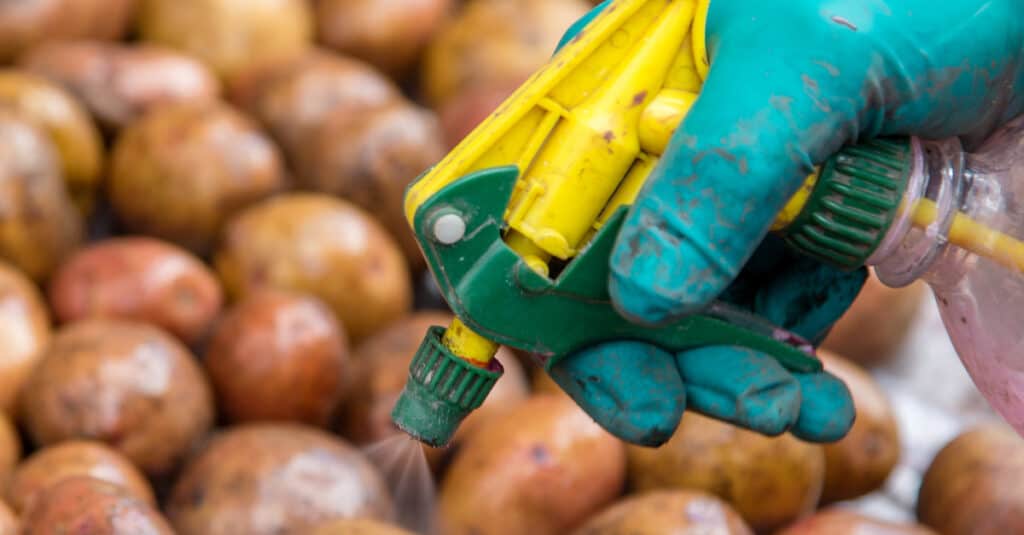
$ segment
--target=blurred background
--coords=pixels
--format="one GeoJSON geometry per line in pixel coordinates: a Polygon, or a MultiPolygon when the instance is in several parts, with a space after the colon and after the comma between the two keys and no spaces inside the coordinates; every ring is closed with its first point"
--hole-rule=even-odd
{"type": "Polygon", "coordinates": [[[767,438],[688,414],[673,440],[657,450],[627,446],[604,432],[552,384],[530,359],[504,348],[499,357],[507,371],[483,408],[469,418],[449,450],[420,449],[391,426],[389,413],[405,381],[409,362],[427,327],[450,321],[401,212],[405,185],[438,160],[549,58],[564,31],[597,2],[566,0],[0,0],[0,428],[0,534],[400,534],[419,530],[448,535],[646,534],[1024,534],[1024,443],[993,416],[958,362],[927,288],[886,289],[873,278],[824,346],[826,366],[850,384],[859,413],[854,431],[836,445],[811,445],[790,437],[767,438]]]}

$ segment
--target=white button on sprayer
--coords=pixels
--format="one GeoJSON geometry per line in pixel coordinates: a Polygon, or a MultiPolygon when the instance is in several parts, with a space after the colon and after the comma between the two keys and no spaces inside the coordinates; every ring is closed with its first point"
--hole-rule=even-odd
{"type": "Polygon", "coordinates": [[[458,242],[464,237],[466,230],[466,224],[462,217],[457,214],[446,214],[439,217],[435,222],[433,228],[434,237],[439,242],[445,245],[451,245],[458,242]]]}

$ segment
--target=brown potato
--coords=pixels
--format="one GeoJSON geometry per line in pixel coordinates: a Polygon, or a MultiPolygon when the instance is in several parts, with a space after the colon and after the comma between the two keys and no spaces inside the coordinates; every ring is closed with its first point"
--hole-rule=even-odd
{"type": "Polygon", "coordinates": [[[919,312],[928,291],[926,283],[918,282],[906,288],[896,289],[886,287],[872,270],[864,288],[851,307],[839,320],[823,343],[822,348],[843,356],[862,366],[871,366],[883,363],[895,357],[919,312]]]}
{"type": "Polygon", "coordinates": [[[156,501],[149,483],[141,472],[124,456],[101,442],[70,440],[35,452],[16,468],[7,490],[7,499],[16,511],[23,511],[30,507],[32,502],[54,485],[69,477],[86,476],[105,481],[120,487],[130,496],[155,507],[156,501]]]}
{"type": "Polygon", "coordinates": [[[641,491],[657,489],[686,489],[701,490],[718,496],[731,504],[756,532],[769,531],[780,527],[814,510],[822,491],[824,476],[824,457],[821,446],[803,442],[788,434],[772,438],[693,413],[687,413],[674,436],[663,446],[655,449],[631,445],[627,447],[629,463],[629,478],[632,488],[641,491]]]}
{"type": "Polygon", "coordinates": [[[110,43],[95,41],[64,41],[46,43],[32,49],[19,60],[23,69],[53,81],[77,96],[102,126],[109,130],[115,130],[131,124],[147,112],[161,105],[189,102],[210,102],[217,99],[221,91],[220,82],[206,66],[197,60],[174,50],[155,45],[110,43]]]}
{"type": "Polygon", "coordinates": [[[295,193],[278,196],[251,207],[241,213],[227,226],[222,246],[215,256],[215,264],[229,294],[238,298],[260,288],[269,287],[309,293],[318,297],[331,307],[353,342],[357,343],[406,314],[411,306],[411,280],[400,250],[384,229],[365,212],[350,202],[323,194],[295,193]]]}
{"type": "Polygon", "coordinates": [[[0,61],[5,62],[12,60],[34,45],[47,40],[89,38],[113,40],[122,38],[134,19],[138,0],[18,0],[0,2],[0,61]]]}
{"type": "Polygon", "coordinates": [[[442,485],[439,509],[445,535],[560,534],[576,528],[620,494],[624,480],[624,452],[622,443],[606,432],[569,399],[553,396],[538,396],[483,424],[470,436],[455,457],[442,485]]]}
{"type": "Polygon", "coordinates": [[[76,438],[95,439],[108,443],[149,475],[165,475],[211,425],[213,420],[212,395],[199,367],[190,353],[180,342],[156,327],[129,321],[91,319],[69,325],[58,331],[47,354],[34,371],[23,392],[23,419],[30,434],[38,445],[45,446],[76,438]]]}
{"type": "Polygon", "coordinates": [[[22,453],[22,448],[21,439],[14,425],[11,420],[6,414],[0,413],[0,488],[6,485],[21,458],[22,453]]]}
{"type": "Polygon", "coordinates": [[[404,209],[404,192],[408,185],[421,174],[444,157],[445,152],[437,119],[431,112],[400,100],[387,108],[372,108],[356,114],[348,110],[337,110],[325,117],[323,124],[305,144],[308,148],[300,157],[302,173],[297,178],[305,188],[342,196],[375,215],[399,243],[413,270],[418,271],[427,265],[406,217],[404,209]]]}
{"type": "Polygon", "coordinates": [[[422,88],[424,94],[434,106],[441,106],[469,87],[512,83],[519,84],[548,62],[565,31],[592,8],[585,0],[476,0],[466,4],[456,17],[446,23],[428,48],[424,58],[422,88]]]}
{"type": "Polygon", "coordinates": [[[0,201],[5,207],[0,217],[0,259],[8,260],[36,282],[44,282],[64,258],[78,247],[84,236],[83,216],[75,207],[63,181],[57,152],[49,137],[20,114],[0,108],[0,201]]]}
{"type": "Polygon", "coordinates": [[[393,505],[381,476],[362,454],[344,441],[322,431],[296,424],[246,424],[231,429],[214,438],[184,469],[166,506],[169,517],[180,535],[277,535],[306,534],[313,526],[335,519],[361,517],[389,520],[394,516],[393,505]]]}
{"type": "Polygon", "coordinates": [[[175,535],[167,521],[155,508],[126,492],[123,488],[105,481],[85,476],[76,476],[65,479],[49,488],[38,497],[25,512],[22,521],[24,535],[83,534],[95,535],[175,535]]]}
{"type": "Polygon", "coordinates": [[[670,533],[674,535],[699,535],[713,533],[717,535],[749,535],[753,533],[740,516],[727,504],[716,497],[699,492],[683,491],[654,491],[629,497],[607,509],[587,522],[582,528],[575,532],[576,535],[664,535],[670,533]]]}
{"type": "Polygon", "coordinates": [[[341,401],[346,383],[345,378],[350,372],[347,337],[330,310],[320,300],[308,295],[264,289],[240,301],[220,322],[205,354],[204,364],[217,396],[219,409],[233,422],[272,420],[296,421],[325,427],[341,401]]]}
{"type": "Polygon", "coordinates": [[[5,503],[0,500],[0,535],[21,535],[19,519],[12,509],[5,503]]]}
{"type": "Polygon", "coordinates": [[[825,482],[821,500],[823,504],[853,499],[870,493],[882,487],[900,460],[900,436],[895,413],[890,401],[880,386],[866,371],[852,362],[826,351],[819,351],[819,355],[827,371],[835,375],[846,384],[852,395],[856,411],[856,419],[852,428],[846,437],[837,442],[824,445],[825,461],[825,482]]]}
{"type": "Polygon", "coordinates": [[[468,87],[463,90],[456,96],[448,101],[438,112],[446,146],[454,147],[486,119],[518,88],[518,84],[509,82],[492,85],[484,85],[468,87]]]}
{"type": "Polygon", "coordinates": [[[1024,440],[1010,427],[1000,423],[979,426],[960,435],[940,451],[925,474],[918,497],[917,516],[922,523],[945,535],[992,535],[1024,532],[1024,494],[1021,490],[1021,482],[1024,478],[1024,440]]]}
{"type": "Polygon", "coordinates": [[[23,385],[31,371],[42,357],[51,337],[50,318],[42,295],[34,283],[7,263],[0,261],[0,412],[16,414],[16,402],[23,385]]]}
{"type": "Polygon", "coordinates": [[[303,145],[331,112],[352,113],[390,104],[403,98],[398,87],[391,81],[362,61],[316,49],[294,59],[261,64],[236,77],[230,88],[230,98],[233,103],[261,121],[280,144],[300,174],[304,173],[295,157],[304,148],[303,145]]]}
{"type": "Polygon", "coordinates": [[[206,254],[214,244],[224,223],[236,212],[283,189],[285,185],[284,169],[278,149],[248,118],[226,105],[200,102],[164,106],[156,109],[122,131],[113,150],[109,192],[110,202],[119,219],[131,231],[169,240],[199,254],[206,254]]]}
{"type": "Polygon", "coordinates": [[[229,78],[255,64],[296,56],[311,47],[313,36],[312,9],[306,0],[143,0],[138,24],[142,40],[175,48],[202,60],[223,78],[229,78]]]}
{"type": "Polygon", "coordinates": [[[103,160],[102,143],[100,134],[86,109],[67,91],[46,79],[29,73],[10,69],[0,70],[0,107],[14,110],[46,132],[56,148],[61,164],[61,170],[70,195],[84,215],[92,213],[100,183],[103,160]]]}
{"type": "Polygon", "coordinates": [[[319,0],[316,5],[316,17],[319,40],[328,46],[339,51],[365,60],[393,76],[400,77],[406,74],[415,63],[454,5],[454,0],[392,0],[385,2],[378,0],[319,0]]]}
{"type": "Polygon", "coordinates": [[[79,250],[55,274],[49,286],[49,301],[58,320],[66,323],[88,318],[102,317],[143,321],[162,327],[188,344],[196,344],[204,338],[222,306],[223,295],[215,274],[198,259],[179,247],[149,237],[120,237],[98,242],[79,250]]]}
{"type": "Polygon", "coordinates": [[[356,519],[345,519],[333,521],[316,527],[309,535],[413,535],[413,534],[398,527],[371,519],[361,518],[356,519]]]}
{"type": "Polygon", "coordinates": [[[889,522],[871,518],[855,512],[841,509],[826,509],[776,533],[776,535],[939,535],[923,525],[889,522]]]}
{"type": "MultiPolygon", "coordinates": [[[[356,348],[353,360],[357,370],[352,392],[348,397],[340,424],[343,435],[359,444],[376,442],[401,432],[392,423],[391,412],[408,379],[408,368],[428,329],[433,326],[447,326],[453,318],[451,314],[430,311],[416,313],[399,321],[368,339],[356,348]]],[[[525,401],[530,393],[525,373],[518,361],[507,348],[502,348],[497,357],[505,370],[483,405],[465,419],[453,438],[459,444],[484,422],[525,401]]]]}

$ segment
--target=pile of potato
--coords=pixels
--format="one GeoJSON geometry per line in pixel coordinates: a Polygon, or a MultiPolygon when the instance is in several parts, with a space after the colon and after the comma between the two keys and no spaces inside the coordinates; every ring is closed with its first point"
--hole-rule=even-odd
{"type": "Polygon", "coordinates": [[[981,429],[959,439],[940,455],[921,492],[920,525],[887,524],[836,506],[881,488],[899,459],[899,433],[889,400],[861,366],[881,361],[897,345],[921,297],[920,288],[892,293],[872,284],[830,339],[824,359],[853,390],[860,416],[849,438],[824,447],[788,437],[767,438],[688,413],[674,439],[658,450],[627,446],[601,429],[523,356],[504,348],[498,356],[507,371],[484,406],[467,420],[447,450],[423,449],[437,489],[403,490],[367,448],[397,436],[389,414],[406,380],[408,362],[429,325],[446,325],[452,318],[430,287],[422,258],[402,214],[402,192],[548,58],[565,29],[597,2],[579,0],[22,0],[0,6],[0,534],[401,535],[411,501],[429,499],[443,535],[810,534],[911,534],[1012,533],[1024,529],[1024,494],[1016,489],[1024,471],[1024,445],[1002,428],[981,429]],[[876,329],[880,316],[896,322],[892,330],[876,329]]]}

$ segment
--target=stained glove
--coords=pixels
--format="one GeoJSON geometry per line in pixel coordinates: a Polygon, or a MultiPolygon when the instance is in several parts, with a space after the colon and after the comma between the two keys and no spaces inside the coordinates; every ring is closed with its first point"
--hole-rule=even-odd
{"type": "MultiPolygon", "coordinates": [[[[611,259],[610,293],[620,313],[634,321],[652,324],[700,310],[715,298],[739,304],[813,341],[819,341],[854,299],[865,279],[865,271],[843,272],[793,255],[767,233],[775,216],[815,167],[844,145],[875,136],[914,135],[930,138],[962,136],[968,149],[1024,109],[1024,0],[786,0],[711,0],[707,23],[707,46],[711,65],[700,96],[685,118],[627,217],[611,259]]],[[[768,356],[739,348],[713,347],[671,355],[655,347],[626,341],[603,344],[563,359],[549,370],[553,378],[605,428],[629,442],[656,446],[669,438],[686,408],[770,435],[789,431],[805,440],[827,442],[841,438],[853,423],[853,405],[845,386],[830,374],[791,375],[768,356]]],[[[568,42],[607,5],[606,1],[571,28],[562,43],[568,42]]]]}

